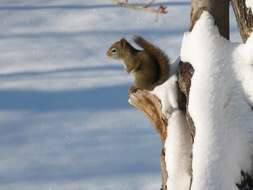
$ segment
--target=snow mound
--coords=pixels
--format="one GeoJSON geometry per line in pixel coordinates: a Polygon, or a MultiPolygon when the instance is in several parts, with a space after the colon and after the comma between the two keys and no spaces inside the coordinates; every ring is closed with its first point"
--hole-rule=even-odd
{"type": "Polygon", "coordinates": [[[250,53],[253,47],[251,37],[246,44],[240,44],[232,43],[221,37],[215,24],[213,18],[209,13],[204,12],[192,31],[184,35],[181,51],[181,57],[183,61],[191,63],[195,70],[192,81],[189,98],[189,112],[193,119],[196,128],[196,132],[193,147],[193,158],[192,165],[193,173],[192,190],[221,190],[226,189],[233,190],[237,189],[236,183],[240,181],[240,174],[241,170],[248,171],[251,169],[251,156],[252,150],[251,143],[253,139],[253,113],[250,106],[252,99],[252,88],[253,84],[252,75],[252,57],[250,53]]]}
{"type": "Polygon", "coordinates": [[[174,73],[167,81],[161,85],[156,87],[151,93],[155,95],[161,100],[162,108],[162,112],[166,117],[168,121],[167,132],[167,137],[165,143],[165,154],[166,168],[169,174],[167,181],[167,185],[168,189],[172,189],[181,190],[189,189],[190,185],[191,177],[191,166],[192,144],[192,138],[188,127],[187,126],[185,117],[183,112],[179,110],[177,100],[178,95],[177,78],[174,73]]]}
{"type": "Polygon", "coordinates": [[[170,116],[174,110],[178,109],[177,96],[177,77],[176,75],[172,75],[169,79],[162,84],[154,88],[154,90],[150,92],[155,95],[160,99],[162,107],[162,112],[167,118],[170,117],[170,116]]]}
{"type": "Polygon", "coordinates": [[[238,78],[239,78],[242,83],[244,91],[246,95],[246,98],[249,104],[253,107],[253,87],[252,89],[253,81],[253,53],[252,55],[253,49],[253,36],[252,34],[248,40],[247,40],[246,44],[242,44],[236,49],[236,53],[234,53],[234,59],[237,59],[238,61],[236,65],[235,66],[236,73],[238,78]]]}
{"type": "Polygon", "coordinates": [[[186,121],[183,111],[176,110],[178,111],[173,112],[171,116],[168,120],[167,138],[165,144],[165,148],[166,152],[165,156],[166,164],[166,168],[169,174],[167,182],[167,188],[169,189],[184,190],[189,189],[191,180],[191,165],[192,159],[191,161],[192,149],[192,138],[188,127],[186,121]]]}

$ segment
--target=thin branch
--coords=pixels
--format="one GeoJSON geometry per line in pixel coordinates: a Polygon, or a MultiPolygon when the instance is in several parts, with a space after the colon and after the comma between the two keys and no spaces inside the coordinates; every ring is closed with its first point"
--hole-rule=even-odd
{"type": "Polygon", "coordinates": [[[154,7],[153,5],[153,1],[151,1],[151,2],[147,4],[133,3],[129,3],[128,0],[113,0],[114,3],[119,6],[124,8],[128,8],[138,10],[142,10],[153,13],[160,14],[165,14],[169,11],[167,11],[167,7],[161,4],[160,3],[159,7],[154,7]]]}

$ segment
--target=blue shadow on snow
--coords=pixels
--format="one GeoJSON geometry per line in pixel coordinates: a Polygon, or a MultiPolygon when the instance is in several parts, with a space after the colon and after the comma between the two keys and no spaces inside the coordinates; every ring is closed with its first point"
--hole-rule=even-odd
{"type": "Polygon", "coordinates": [[[100,87],[100,88],[78,90],[58,91],[47,91],[25,90],[0,90],[0,110],[27,110],[41,112],[52,111],[56,111],[81,110],[96,110],[125,109],[129,109],[128,100],[128,85],[117,85],[119,86],[100,87]]]}

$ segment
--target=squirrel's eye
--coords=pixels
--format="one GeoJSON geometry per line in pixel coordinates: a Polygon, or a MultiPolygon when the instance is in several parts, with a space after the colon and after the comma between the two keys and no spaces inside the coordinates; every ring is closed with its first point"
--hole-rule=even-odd
{"type": "Polygon", "coordinates": [[[110,51],[113,53],[116,53],[116,48],[114,48],[110,51]]]}

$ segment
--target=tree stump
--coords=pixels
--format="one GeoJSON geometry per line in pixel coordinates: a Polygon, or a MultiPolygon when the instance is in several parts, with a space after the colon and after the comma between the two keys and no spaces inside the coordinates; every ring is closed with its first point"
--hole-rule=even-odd
{"type": "MultiPolygon", "coordinates": [[[[155,127],[160,136],[161,141],[163,145],[163,148],[160,155],[161,161],[162,186],[162,190],[167,190],[166,184],[168,177],[169,170],[168,172],[166,169],[165,155],[164,146],[167,134],[167,121],[166,117],[162,114],[161,109],[161,103],[159,99],[148,91],[138,89],[138,90],[129,92],[129,103],[135,107],[139,110],[144,112],[147,117],[155,127]]],[[[197,21],[204,10],[208,11],[214,18],[216,24],[220,33],[224,38],[229,39],[229,0],[192,0],[192,6],[190,26],[189,31],[191,31],[197,21]]],[[[193,143],[194,141],[194,122],[189,114],[188,109],[189,94],[191,83],[191,79],[194,73],[194,70],[190,63],[180,62],[178,68],[177,75],[178,73],[178,87],[179,91],[178,96],[178,103],[179,107],[185,114],[187,121],[188,126],[192,132],[193,143]]],[[[241,35],[244,43],[253,31],[253,21],[252,10],[248,9],[245,4],[245,0],[231,0],[232,4],[240,30],[241,35]]],[[[245,174],[242,170],[242,177],[244,176],[241,184],[238,184],[238,188],[241,190],[246,190],[244,184],[253,184],[252,176],[245,174]]]]}

